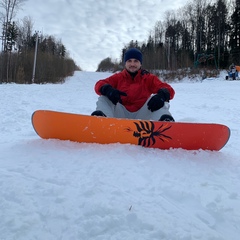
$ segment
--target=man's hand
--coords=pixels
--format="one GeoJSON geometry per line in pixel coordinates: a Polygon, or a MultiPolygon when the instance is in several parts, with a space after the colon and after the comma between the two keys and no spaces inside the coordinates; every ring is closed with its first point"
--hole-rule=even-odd
{"type": "Polygon", "coordinates": [[[107,97],[108,97],[108,98],[115,106],[118,102],[121,103],[122,103],[121,96],[126,96],[128,95],[124,92],[118,90],[112,87],[111,85],[107,84],[105,85],[103,85],[100,90],[101,94],[107,97]]]}
{"type": "Polygon", "coordinates": [[[161,89],[160,89],[156,95],[152,96],[152,97],[149,101],[147,105],[148,105],[148,109],[153,112],[158,110],[164,106],[164,102],[167,101],[167,103],[170,99],[170,95],[169,91],[165,88],[161,89]]]}

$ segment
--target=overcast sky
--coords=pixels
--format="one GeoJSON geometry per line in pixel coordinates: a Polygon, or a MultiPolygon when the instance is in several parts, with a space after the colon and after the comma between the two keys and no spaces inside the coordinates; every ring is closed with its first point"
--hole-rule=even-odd
{"type": "Polygon", "coordinates": [[[21,19],[25,16],[30,16],[34,23],[34,30],[40,31],[45,35],[52,35],[61,40],[69,52],[71,57],[82,70],[89,71],[96,71],[98,64],[104,59],[108,57],[119,60],[121,53],[121,49],[132,40],[146,41],[156,22],[164,19],[164,13],[168,10],[174,10],[178,9],[186,4],[187,0],[176,0],[172,1],[166,0],[91,0],[44,0],[40,1],[32,0],[27,0],[22,7],[22,11],[18,11],[17,18],[21,19]]]}

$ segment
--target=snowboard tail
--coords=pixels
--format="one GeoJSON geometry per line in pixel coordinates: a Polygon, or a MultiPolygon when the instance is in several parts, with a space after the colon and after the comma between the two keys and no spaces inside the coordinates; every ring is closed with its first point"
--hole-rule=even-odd
{"type": "Polygon", "coordinates": [[[44,110],[37,110],[32,115],[32,125],[38,135],[44,139],[53,139],[68,140],[77,142],[96,143],[106,144],[113,143],[125,143],[139,145],[143,147],[165,149],[176,148],[180,148],[188,150],[195,150],[199,149],[208,150],[215,150],[217,151],[224,147],[230,136],[230,130],[226,125],[211,123],[193,123],[167,122],[143,120],[123,119],[101,117],[93,116],[44,110]]]}

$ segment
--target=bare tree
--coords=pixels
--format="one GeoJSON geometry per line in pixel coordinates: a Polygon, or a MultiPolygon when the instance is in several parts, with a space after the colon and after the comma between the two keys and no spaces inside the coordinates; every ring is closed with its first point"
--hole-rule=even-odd
{"type": "Polygon", "coordinates": [[[11,24],[12,20],[16,14],[17,12],[17,11],[26,0],[1,0],[0,3],[0,8],[4,9],[3,10],[3,12],[1,12],[1,21],[3,28],[2,45],[2,50],[6,51],[6,37],[7,33],[8,25],[11,24]]]}
{"type": "MultiPolygon", "coordinates": [[[[2,67],[1,74],[1,80],[2,82],[3,74],[3,66],[4,62],[3,59],[6,58],[7,65],[7,69],[9,69],[11,56],[7,56],[9,55],[8,53],[12,51],[12,48],[9,48],[9,40],[8,38],[13,34],[9,34],[9,30],[11,30],[13,25],[12,21],[17,11],[26,0],[0,0],[0,8],[4,11],[0,12],[0,21],[2,25],[2,37],[1,35],[2,43],[2,53],[3,51],[1,58],[2,62],[1,69],[2,67]]],[[[8,80],[8,73],[7,75],[7,82],[8,80]]],[[[10,40],[11,42],[13,39],[10,40]]]]}
{"type": "Polygon", "coordinates": [[[18,24],[19,33],[17,42],[19,51],[26,51],[30,49],[28,48],[33,48],[34,44],[32,43],[33,27],[33,21],[31,17],[24,17],[18,24]]]}

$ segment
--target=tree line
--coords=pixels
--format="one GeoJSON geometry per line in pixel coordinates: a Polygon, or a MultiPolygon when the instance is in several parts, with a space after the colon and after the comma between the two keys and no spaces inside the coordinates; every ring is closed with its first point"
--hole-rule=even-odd
{"type": "Polygon", "coordinates": [[[74,71],[80,69],[70,57],[65,47],[60,40],[54,39],[56,37],[44,35],[39,32],[33,31],[33,23],[30,17],[26,17],[20,21],[13,21],[17,9],[21,6],[25,0],[1,0],[0,7],[4,10],[1,13],[2,29],[3,29],[1,38],[2,42],[0,57],[0,82],[33,83],[45,83],[49,82],[53,83],[64,82],[65,77],[73,75],[74,71]]]}
{"type": "Polygon", "coordinates": [[[165,69],[173,70],[195,68],[222,69],[227,68],[231,63],[240,64],[240,0],[217,0],[214,2],[210,0],[194,0],[188,3],[183,7],[175,11],[169,11],[165,12],[165,18],[161,21],[157,21],[149,35],[147,41],[141,43],[137,40],[133,40],[122,49],[120,61],[114,61],[109,58],[102,60],[98,66],[98,71],[107,71],[111,70],[115,71],[121,69],[123,65],[123,57],[127,48],[131,47],[135,47],[139,49],[143,52],[143,67],[150,70],[165,69]]]}

